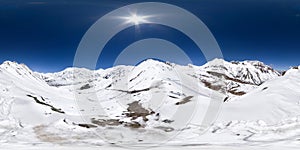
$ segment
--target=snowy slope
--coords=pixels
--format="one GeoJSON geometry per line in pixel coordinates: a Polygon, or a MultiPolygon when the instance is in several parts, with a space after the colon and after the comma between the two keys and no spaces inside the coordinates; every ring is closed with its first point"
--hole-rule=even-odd
{"type": "Polygon", "coordinates": [[[152,143],[187,144],[200,144],[206,143],[220,145],[224,144],[245,143],[251,144],[252,142],[263,141],[275,142],[279,140],[287,140],[296,141],[299,136],[299,117],[300,107],[299,103],[300,91],[299,69],[291,69],[283,76],[268,66],[258,61],[228,62],[220,59],[216,59],[202,66],[187,65],[183,66],[151,60],[147,60],[136,66],[119,66],[103,70],[103,69],[93,71],[81,68],[68,68],[60,72],[43,74],[31,71],[27,66],[8,61],[0,65],[0,143],[48,143],[65,144],[78,143],[92,145],[102,145],[106,143],[112,143],[132,145],[141,144],[148,145],[152,143]],[[201,137],[201,122],[204,118],[212,96],[217,94],[224,103],[216,123],[201,137]],[[280,137],[276,132],[281,131],[280,137]]]}
{"type": "Polygon", "coordinates": [[[244,119],[238,116],[244,116],[240,114],[246,113],[252,111],[252,114],[247,116],[247,119],[252,120],[263,120],[270,123],[272,122],[275,123],[286,118],[293,117],[300,114],[300,98],[299,100],[300,92],[300,77],[299,79],[300,74],[299,70],[288,70],[289,73],[284,76],[271,80],[270,80],[259,86],[259,88],[255,89],[246,95],[240,97],[236,97],[231,103],[234,104],[235,108],[231,106],[227,108],[227,105],[224,105],[224,109],[228,109],[221,115],[226,116],[231,116],[226,120],[239,120],[244,119]],[[233,112],[231,114],[230,109],[240,113],[238,115],[233,112]]]}
{"type": "Polygon", "coordinates": [[[264,63],[257,61],[245,61],[239,62],[235,61],[231,62],[227,62],[221,59],[216,59],[200,67],[202,69],[200,70],[205,70],[205,74],[201,74],[200,78],[205,82],[209,82],[210,83],[212,79],[223,77],[226,84],[226,88],[229,93],[235,95],[243,95],[247,93],[252,90],[266,81],[276,78],[281,74],[269,66],[264,64],[264,63]]]}
{"type": "Polygon", "coordinates": [[[300,128],[300,77],[300,69],[290,69],[284,76],[265,82],[256,89],[245,95],[240,97],[237,97],[232,101],[224,105],[217,121],[218,122],[213,128],[214,132],[219,132],[219,134],[231,134],[248,142],[268,143],[273,142],[282,142],[288,145],[289,144],[298,143],[297,147],[299,148],[300,128]],[[290,142],[283,142],[288,141],[290,142]]]}

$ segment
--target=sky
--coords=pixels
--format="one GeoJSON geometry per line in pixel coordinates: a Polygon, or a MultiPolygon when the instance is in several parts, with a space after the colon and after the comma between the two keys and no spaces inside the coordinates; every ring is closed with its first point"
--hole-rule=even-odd
{"type": "MultiPolygon", "coordinates": [[[[77,47],[81,39],[87,30],[99,19],[104,15],[120,7],[139,2],[148,2],[141,0],[133,0],[129,1],[121,0],[0,0],[0,63],[6,60],[14,61],[25,64],[35,71],[42,72],[56,72],[72,66],[77,47]]],[[[299,57],[300,55],[300,0],[294,0],[183,0],[150,0],[176,5],[189,11],[203,21],[213,34],[221,49],[225,60],[229,61],[236,60],[259,60],[279,70],[287,69],[291,66],[295,66],[300,65],[299,57]]],[[[109,41],[107,45],[103,50],[103,59],[97,63],[97,68],[104,68],[111,67],[113,61],[124,48],[138,40],[149,38],[161,38],[176,44],[186,52],[191,58],[195,65],[203,65],[206,61],[194,43],[182,33],[169,27],[158,25],[140,25],[140,32],[136,34],[134,26],[119,33],[109,41]]]]}

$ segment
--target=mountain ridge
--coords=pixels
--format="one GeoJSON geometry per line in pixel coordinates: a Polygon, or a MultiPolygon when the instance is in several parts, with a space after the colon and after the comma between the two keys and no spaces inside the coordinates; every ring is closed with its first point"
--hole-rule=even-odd
{"type": "MultiPolygon", "coordinates": [[[[92,70],[84,68],[69,67],[59,72],[51,73],[42,73],[34,72],[25,65],[14,62],[6,61],[1,65],[0,64],[1,68],[13,68],[20,75],[23,73],[32,75],[36,78],[43,80],[48,84],[52,86],[58,86],[71,85],[75,83],[83,82],[86,80],[92,81],[93,80],[98,80],[95,78],[105,78],[107,79],[112,76],[120,75],[121,72],[127,74],[131,72],[137,68],[144,68],[140,73],[150,72],[148,71],[153,69],[153,73],[156,72],[156,76],[162,73],[167,73],[169,69],[169,71],[178,71],[180,72],[185,70],[191,76],[195,78],[201,82],[207,87],[214,90],[220,90],[221,88],[219,84],[214,85],[214,83],[221,79],[225,81],[226,87],[226,91],[233,95],[243,95],[264,82],[279,76],[281,76],[281,74],[267,65],[262,62],[258,61],[246,61],[238,62],[236,61],[228,62],[222,59],[216,59],[212,60],[201,66],[197,66],[189,64],[188,66],[178,65],[174,63],[157,61],[157,60],[148,59],[135,66],[127,66],[123,65],[105,69],[92,70]],[[26,70],[21,72],[20,70],[26,70]]],[[[148,73],[148,76],[154,76],[152,75],[148,73]]]]}
{"type": "MultiPolygon", "coordinates": [[[[47,72],[40,72],[32,69],[24,63],[16,61],[4,60],[0,65],[8,65],[12,64],[17,65],[23,66],[22,65],[29,69],[33,72],[41,73],[42,74],[46,74],[57,73],[69,70],[76,69],[90,70],[91,71],[104,70],[109,69],[115,67],[122,66],[126,66],[135,67],[132,65],[121,65],[115,66],[108,68],[103,69],[105,68],[92,69],[81,67],[67,67],[59,71],[47,72]]],[[[210,61],[207,61],[205,64],[201,65],[200,66],[204,66],[205,65],[210,62],[212,62],[216,60],[221,60],[225,62],[235,63],[240,62],[238,63],[248,62],[253,63],[262,64],[271,68],[273,68],[266,64],[262,61],[256,60],[244,60],[240,61],[234,60],[228,61],[223,59],[217,58],[214,59],[210,61]]],[[[150,61],[162,63],[173,65],[182,66],[196,66],[200,67],[198,66],[200,65],[189,64],[185,65],[180,65],[172,62],[166,61],[165,62],[152,59],[145,59],[145,60],[140,62],[139,64],[140,64],[146,61],[150,61]]],[[[290,67],[290,68],[286,70],[279,70],[281,71],[286,71],[293,68],[294,68],[299,66],[290,67]]],[[[273,70],[280,71],[275,69],[273,70]]]]}
{"type": "Polygon", "coordinates": [[[173,64],[168,62],[164,63],[151,60],[143,62],[137,66],[119,66],[103,70],[92,71],[85,69],[68,68],[61,72],[46,74],[34,72],[24,65],[8,62],[0,65],[0,133],[3,138],[13,143],[19,141],[32,143],[36,142],[61,143],[59,142],[71,143],[75,141],[81,143],[89,143],[86,139],[103,144],[103,142],[91,133],[99,133],[105,139],[116,143],[125,142],[142,143],[161,142],[173,137],[179,133],[183,135],[174,138],[175,142],[190,141],[185,138],[207,141],[197,133],[202,129],[201,122],[205,116],[214,96],[219,96],[221,108],[214,110],[220,114],[204,136],[218,141],[219,134],[233,140],[228,143],[250,143],[254,141],[289,139],[294,138],[288,133],[298,134],[297,126],[300,122],[296,119],[300,111],[300,91],[299,68],[292,68],[283,76],[259,62],[228,62],[217,59],[203,66],[196,66],[192,65],[184,66],[173,64]],[[268,135],[276,135],[277,129],[285,135],[279,138],[275,137],[269,138],[268,135]]]}

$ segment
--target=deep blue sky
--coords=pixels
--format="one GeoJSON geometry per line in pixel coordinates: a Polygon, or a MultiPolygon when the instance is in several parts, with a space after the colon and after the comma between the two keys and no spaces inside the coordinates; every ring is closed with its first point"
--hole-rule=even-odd
{"type": "MultiPolygon", "coordinates": [[[[114,1],[110,0],[0,0],[0,62],[7,60],[16,61],[20,63],[24,63],[34,70],[42,72],[48,72],[59,71],[66,67],[72,66],[74,55],[79,42],[86,31],[94,22],[107,13],[113,10],[126,5],[138,2],[146,2],[141,0],[134,0],[130,1],[118,0],[114,1]]],[[[290,66],[300,65],[299,57],[300,53],[300,0],[181,0],[160,0],[160,2],[165,2],[176,5],[188,10],[198,16],[208,27],[214,35],[221,49],[226,60],[260,60],[278,69],[286,69],[290,66]]],[[[189,54],[196,59],[192,61],[197,65],[201,65],[205,62],[202,56],[194,52],[196,48],[190,40],[180,33],[167,27],[156,26],[165,31],[165,35],[153,32],[146,25],[141,27],[144,31],[137,36],[133,36],[134,32],[130,28],[123,31],[110,41],[102,55],[106,55],[107,61],[100,61],[98,67],[109,67],[110,61],[115,58],[119,51],[135,41],[140,39],[153,37],[162,38],[174,42],[182,47],[189,54]]]]}

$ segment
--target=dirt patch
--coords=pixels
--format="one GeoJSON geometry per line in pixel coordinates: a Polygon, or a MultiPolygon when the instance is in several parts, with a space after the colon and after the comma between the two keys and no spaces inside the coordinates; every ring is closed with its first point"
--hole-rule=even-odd
{"type": "Polygon", "coordinates": [[[222,86],[218,85],[214,85],[211,83],[205,80],[201,80],[202,83],[204,83],[204,85],[210,89],[217,91],[221,90],[222,88],[222,86]]]}
{"type": "Polygon", "coordinates": [[[143,128],[146,126],[139,124],[141,123],[136,122],[132,122],[130,123],[126,123],[125,126],[131,128],[135,129],[136,128],[143,128]]]}
{"type": "MultiPolygon", "coordinates": [[[[96,128],[97,126],[106,127],[106,126],[119,126],[119,125],[124,125],[126,127],[135,129],[134,128],[144,128],[145,126],[140,124],[141,124],[135,121],[132,121],[132,122],[124,122],[119,120],[119,119],[95,119],[95,118],[92,118],[91,121],[93,124],[95,124],[95,125],[92,125],[95,126],[96,128]],[[97,126],[95,126],[96,124],[97,126]]],[[[81,126],[81,127],[86,127],[86,126],[81,126]]],[[[88,125],[88,124],[85,124],[85,125],[88,125]]],[[[78,125],[80,125],[79,123],[78,125]]],[[[88,128],[88,127],[87,127],[88,128]]]]}
{"type": "Polygon", "coordinates": [[[127,111],[122,114],[123,115],[127,117],[131,118],[131,122],[125,122],[121,121],[118,119],[98,119],[92,118],[91,121],[94,124],[102,127],[109,126],[115,126],[124,125],[125,127],[134,128],[144,128],[145,126],[140,124],[140,123],[135,121],[137,118],[142,117],[144,122],[147,122],[148,120],[147,116],[156,113],[143,107],[142,106],[138,101],[135,101],[129,104],[128,105],[127,111]]]}
{"type": "Polygon", "coordinates": [[[104,127],[107,126],[117,126],[122,124],[124,122],[122,122],[118,119],[98,119],[92,118],[91,121],[92,123],[97,125],[100,126],[104,127]]]}
{"type": "Polygon", "coordinates": [[[145,122],[149,121],[148,120],[146,117],[149,115],[151,115],[155,113],[154,111],[150,110],[148,110],[142,107],[142,105],[137,101],[135,101],[127,105],[130,107],[127,108],[127,112],[124,112],[124,116],[125,115],[128,117],[132,117],[132,120],[134,120],[138,118],[138,117],[142,117],[145,122]]]}
{"type": "Polygon", "coordinates": [[[40,126],[37,126],[33,128],[34,132],[35,133],[37,138],[40,140],[44,142],[56,143],[60,143],[67,140],[67,139],[64,138],[59,136],[59,135],[45,131],[47,130],[47,126],[43,125],[38,125],[40,126]]]}

